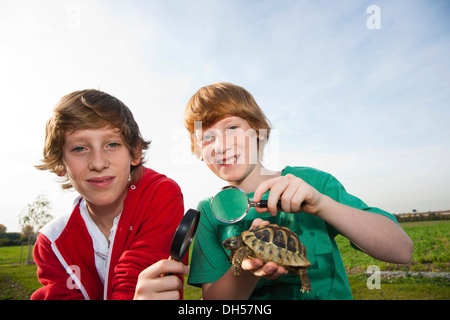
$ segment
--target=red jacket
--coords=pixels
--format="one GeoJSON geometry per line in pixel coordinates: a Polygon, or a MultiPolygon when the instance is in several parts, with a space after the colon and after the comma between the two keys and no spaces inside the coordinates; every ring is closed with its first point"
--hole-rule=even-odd
{"type": "MultiPolygon", "coordinates": [[[[174,181],[146,167],[143,176],[136,184],[130,186],[124,205],[115,236],[109,264],[109,271],[105,281],[105,289],[102,284],[95,265],[93,243],[80,212],[78,202],[70,215],[58,217],[41,229],[34,250],[34,260],[38,267],[37,272],[38,277],[43,287],[34,292],[31,299],[133,299],[138,276],[141,271],[159,260],[169,258],[173,235],[184,213],[183,198],[180,188],[174,181]]],[[[183,262],[187,264],[187,255],[183,262]]]]}

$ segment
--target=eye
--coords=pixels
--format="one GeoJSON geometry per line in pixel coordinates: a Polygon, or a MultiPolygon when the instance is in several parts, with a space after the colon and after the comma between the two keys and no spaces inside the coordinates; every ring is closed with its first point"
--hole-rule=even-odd
{"type": "Polygon", "coordinates": [[[237,128],[239,127],[237,126],[230,126],[230,127],[226,129],[226,133],[235,133],[237,128]]]}
{"type": "Polygon", "coordinates": [[[114,142],[112,142],[108,144],[107,147],[110,148],[116,148],[120,146],[120,143],[114,142]]]}
{"type": "Polygon", "coordinates": [[[202,137],[202,142],[211,142],[214,138],[214,136],[212,135],[207,135],[209,134],[205,135],[202,137]]]}
{"type": "Polygon", "coordinates": [[[81,146],[76,146],[75,148],[74,146],[71,150],[72,152],[79,153],[84,151],[85,149],[86,151],[86,148],[81,146]]]}

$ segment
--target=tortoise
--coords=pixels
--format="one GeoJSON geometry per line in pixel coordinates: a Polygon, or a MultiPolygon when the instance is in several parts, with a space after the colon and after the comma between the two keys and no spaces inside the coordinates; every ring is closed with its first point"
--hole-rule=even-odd
{"type": "Polygon", "coordinates": [[[230,251],[230,259],[232,263],[234,274],[237,275],[242,271],[242,262],[245,257],[258,258],[265,262],[272,261],[285,268],[291,273],[299,275],[301,282],[301,292],[308,292],[312,290],[308,275],[307,270],[311,265],[306,256],[306,248],[300,241],[297,235],[288,228],[274,224],[261,225],[253,229],[247,230],[241,233],[241,236],[236,236],[225,239],[223,242],[224,247],[230,251]]]}

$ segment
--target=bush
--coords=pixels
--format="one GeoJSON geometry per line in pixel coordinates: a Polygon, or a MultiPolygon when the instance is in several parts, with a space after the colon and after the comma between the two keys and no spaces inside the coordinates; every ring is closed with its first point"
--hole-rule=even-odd
{"type": "Polygon", "coordinates": [[[0,247],[5,246],[14,246],[21,245],[21,234],[19,233],[1,233],[0,236],[0,247]]]}

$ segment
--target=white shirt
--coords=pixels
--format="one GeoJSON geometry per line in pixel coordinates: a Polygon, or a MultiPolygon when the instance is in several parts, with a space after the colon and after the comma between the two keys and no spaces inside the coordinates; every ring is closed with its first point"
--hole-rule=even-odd
{"type": "Polygon", "coordinates": [[[89,214],[84,197],[80,203],[80,213],[83,218],[89,233],[92,239],[95,256],[95,264],[98,274],[104,286],[105,284],[105,280],[107,277],[108,272],[111,253],[112,251],[115,234],[121,214],[120,214],[114,219],[112,229],[111,227],[109,238],[109,242],[92,219],[89,214]]]}

